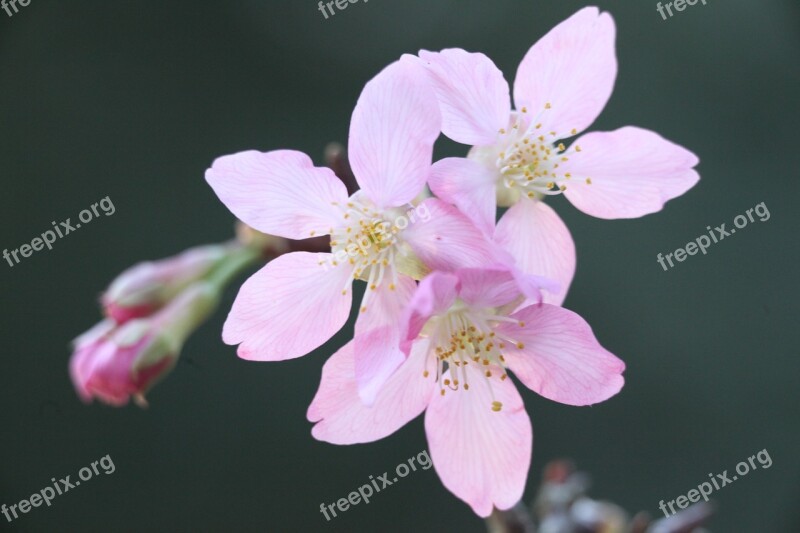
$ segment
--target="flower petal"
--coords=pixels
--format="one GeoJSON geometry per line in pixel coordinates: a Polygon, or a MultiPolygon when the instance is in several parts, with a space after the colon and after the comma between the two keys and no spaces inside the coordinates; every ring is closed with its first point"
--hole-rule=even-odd
{"type": "Polygon", "coordinates": [[[545,277],[557,282],[560,292],[543,292],[543,302],[559,305],[564,301],[576,269],[576,254],[574,242],[568,229],[556,212],[543,201],[522,198],[504,214],[498,223],[494,241],[513,256],[519,269],[527,274],[545,277]]]}
{"type": "Polygon", "coordinates": [[[345,204],[348,197],[346,187],[329,168],[314,167],[308,156],[300,152],[287,150],[280,150],[263,153],[252,150],[218,158],[206,173],[206,180],[220,199],[235,216],[250,226],[262,232],[291,239],[305,239],[315,235],[326,235],[332,226],[340,225],[342,218],[341,209],[333,203],[345,204]]]}
{"type": "MultiPolygon", "coordinates": [[[[502,380],[496,379],[487,379],[471,365],[462,367],[467,374],[470,389],[447,390],[444,395],[434,394],[425,416],[425,426],[431,458],[435,469],[447,489],[470,505],[475,513],[482,517],[490,516],[493,507],[503,510],[512,508],[522,497],[530,465],[533,439],[531,423],[520,396],[510,379],[502,380]],[[493,411],[492,404],[496,401],[502,404],[501,411],[493,411]]],[[[502,370],[493,367],[495,376],[502,375],[502,370]]],[[[449,369],[443,377],[449,377],[449,369]]]]}
{"type": "Polygon", "coordinates": [[[700,176],[692,169],[700,162],[693,153],[651,131],[629,126],[610,132],[593,132],[579,138],[574,143],[582,148],[580,152],[570,149],[569,161],[562,165],[563,171],[572,173],[573,177],[564,194],[575,207],[588,214],[604,219],[635,218],[661,210],[666,202],[683,194],[698,182],[700,176]]]}
{"type": "Polygon", "coordinates": [[[365,406],[360,399],[354,374],[354,344],[351,340],[324,364],[320,386],[308,410],[307,417],[309,421],[316,422],[311,434],[317,439],[335,444],[351,444],[375,441],[391,434],[421,413],[427,405],[435,385],[433,377],[423,377],[428,347],[428,341],[416,342],[409,358],[391,377],[381,389],[372,407],[365,406]]]}
{"type": "Polygon", "coordinates": [[[490,236],[493,234],[496,220],[496,189],[497,175],[496,171],[473,160],[462,158],[445,158],[434,163],[429,181],[429,185],[433,193],[442,200],[458,207],[461,212],[469,217],[477,227],[490,236]]]}
{"type": "Polygon", "coordinates": [[[378,394],[395,370],[406,360],[406,356],[399,348],[400,332],[393,326],[384,326],[356,336],[354,340],[354,370],[360,398],[365,405],[369,406],[373,405],[378,394]]]}
{"type": "Polygon", "coordinates": [[[473,222],[456,207],[433,197],[421,203],[417,208],[418,213],[422,207],[429,213],[428,217],[409,225],[401,235],[401,239],[408,243],[418,258],[431,270],[453,271],[459,268],[488,266],[511,261],[510,256],[498,246],[491,242],[473,222]]]}
{"type": "Polygon", "coordinates": [[[574,128],[578,132],[585,130],[597,117],[605,106],[612,92],[617,72],[617,64],[615,52],[615,24],[609,13],[600,13],[596,7],[586,7],[554,28],[530,49],[519,66],[514,87],[514,97],[517,110],[526,107],[533,116],[542,115],[536,120],[544,125],[543,131],[556,131],[558,138],[570,137],[574,128]],[[545,109],[547,104],[551,105],[551,109],[545,109]]]}
{"type": "Polygon", "coordinates": [[[300,252],[296,252],[283,255],[273,260],[253,275],[242,285],[223,328],[223,340],[228,344],[239,344],[238,355],[244,359],[260,361],[277,361],[300,357],[320,346],[334,335],[346,323],[352,303],[350,271],[347,265],[329,269],[331,254],[300,252]]]}
{"type": "Polygon", "coordinates": [[[460,143],[471,145],[487,145],[494,142],[500,129],[507,125],[511,110],[509,86],[502,73],[488,57],[481,53],[469,53],[462,49],[446,49],[437,53],[421,50],[419,54],[438,99],[442,115],[442,132],[448,137],[460,143]]]}
{"type": "Polygon", "coordinates": [[[417,283],[410,276],[398,275],[396,287],[392,290],[389,286],[389,282],[384,282],[374,290],[367,288],[362,301],[362,310],[359,314],[355,326],[355,332],[356,336],[374,329],[390,325],[397,327],[417,287],[417,283]]]}
{"type": "Polygon", "coordinates": [[[435,271],[424,278],[419,284],[407,308],[402,320],[403,334],[401,338],[401,348],[407,355],[410,351],[411,346],[418,336],[428,319],[435,314],[443,313],[453,304],[457,296],[458,279],[454,274],[435,271]]]}
{"type": "Polygon", "coordinates": [[[510,347],[503,353],[509,368],[528,387],[546,398],[565,404],[581,406],[602,402],[620,391],[624,383],[623,374],[625,363],[603,348],[596,339],[590,326],[576,313],[554,305],[542,304],[526,307],[511,316],[522,324],[503,323],[496,330],[497,336],[522,343],[524,348],[510,347]]]}
{"type": "Polygon", "coordinates": [[[500,307],[508,304],[522,295],[518,282],[510,268],[500,267],[492,268],[477,268],[459,269],[456,273],[459,280],[459,297],[466,303],[472,307],[478,308],[493,307],[500,307]]]}
{"type": "Polygon", "coordinates": [[[373,291],[368,288],[355,327],[355,374],[361,398],[366,405],[372,405],[378,392],[395,370],[406,358],[399,346],[401,332],[400,326],[404,312],[416,289],[416,282],[409,277],[400,275],[397,281],[397,286],[392,290],[385,283],[373,291]]]}
{"type": "Polygon", "coordinates": [[[432,160],[433,145],[440,132],[441,117],[433,91],[425,81],[421,66],[409,61],[399,61],[388,66],[365,86],[352,115],[349,140],[350,162],[355,176],[361,188],[378,207],[398,206],[409,202],[421,192],[428,177],[432,160]]]}

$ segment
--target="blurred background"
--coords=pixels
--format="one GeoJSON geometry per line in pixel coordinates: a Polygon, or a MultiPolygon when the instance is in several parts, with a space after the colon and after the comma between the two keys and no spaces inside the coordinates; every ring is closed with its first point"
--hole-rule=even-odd
{"type": "MultiPolygon", "coordinates": [[[[97,219],[12,268],[0,262],[2,353],[0,360],[0,503],[12,504],[109,453],[117,467],[9,524],[0,517],[0,531],[485,531],[484,523],[444,488],[433,470],[419,471],[327,523],[319,511],[320,503],[331,503],[427,448],[421,417],[382,442],[341,448],[313,440],[304,413],[317,388],[322,364],[352,331],[350,323],[337,338],[305,358],[277,364],[245,362],[220,341],[221,326],[237,290],[230,290],[219,312],[187,343],[177,369],[151,392],[149,410],[81,404],[68,378],[69,341],[99,320],[97,297],[115,275],[136,261],[166,257],[189,246],[230,238],[235,220],[203,181],[204,171],[217,156],[247,149],[294,148],[310,154],[319,165],[328,141],[346,142],[350,113],[365,82],[403,53],[456,46],[490,55],[511,81],[526,50],[550,28],[586,4],[571,0],[376,0],[354,4],[326,20],[313,1],[62,1],[34,0],[10,19],[0,10],[0,214],[0,248],[14,249],[108,195],[117,213],[97,219]]],[[[729,0],[690,7],[664,22],[652,0],[597,3],[617,19],[620,71],[614,95],[593,129],[608,130],[631,124],[649,128],[695,151],[701,158],[699,185],[657,214],[633,221],[603,221],[581,214],[560,197],[552,202],[574,234],[579,260],[577,275],[565,305],[588,319],[602,343],[627,362],[626,386],[618,397],[589,409],[562,406],[522,390],[534,427],[534,454],[526,498],[531,499],[546,461],[567,456],[594,475],[593,496],[658,515],[658,501],[671,500],[766,448],[774,462],[713,494],[719,509],[710,529],[719,532],[800,532],[800,442],[797,201],[800,181],[800,5],[794,0],[729,0]],[[672,251],[763,201],[772,215],[665,272],[655,255],[672,251]]],[[[436,156],[462,155],[465,148],[440,140],[436,156]]]]}

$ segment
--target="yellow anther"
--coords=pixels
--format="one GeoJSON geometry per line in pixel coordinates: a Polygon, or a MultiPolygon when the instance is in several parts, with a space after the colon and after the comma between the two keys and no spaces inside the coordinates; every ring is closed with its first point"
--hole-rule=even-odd
{"type": "Polygon", "coordinates": [[[491,407],[493,411],[497,412],[501,411],[502,407],[502,403],[498,401],[493,401],[491,407]]]}
{"type": "Polygon", "coordinates": [[[586,178],[586,183],[587,185],[591,185],[592,183],[591,178],[586,178]]]}
{"type": "Polygon", "coordinates": [[[426,369],[423,373],[423,377],[426,378],[429,376],[429,373],[426,369]]]}
{"type": "Polygon", "coordinates": [[[551,109],[551,102],[550,104],[549,102],[545,104],[545,109],[551,109]]]}
{"type": "Polygon", "coordinates": [[[519,349],[523,349],[525,347],[524,343],[520,342],[519,341],[516,345],[517,348],[519,349]]]}

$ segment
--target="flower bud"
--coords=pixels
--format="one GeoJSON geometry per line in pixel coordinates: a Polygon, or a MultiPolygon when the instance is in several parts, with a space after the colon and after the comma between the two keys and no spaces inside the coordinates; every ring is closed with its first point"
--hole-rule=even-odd
{"type": "Polygon", "coordinates": [[[222,261],[228,257],[237,245],[225,244],[194,247],[175,256],[157,261],[142,262],[126,270],[113,281],[101,299],[106,316],[121,324],[135,318],[147,317],[163,307],[168,302],[174,298],[189,285],[203,278],[222,261]]]}
{"type": "Polygon", "coordinates": [[[70,373],[79,396],[88,403],[95,397],[105,403],[115,406],[124,406],[132,396],[139,406],[147,406],[143,395],[173,368],[185,341],[217,306],[220,291],[217,285],[204,282],[198,282],[191,285],[156,313],[146,318],[136,318],[119,325],[108,318],[74,341],[75,348],[70,364],[70,373]]]}

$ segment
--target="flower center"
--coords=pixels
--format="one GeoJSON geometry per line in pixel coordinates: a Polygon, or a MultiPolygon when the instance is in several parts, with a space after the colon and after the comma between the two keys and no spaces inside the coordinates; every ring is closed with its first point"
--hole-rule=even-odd
{"type": "MultiPolygon", "coordinates": [[[[453,391],[470,391],[469,376],[473,379],[478,376],[486,380],[491,392],[491,379],[498,379],[502,381],[508,378],[506,361],[502,353],[507,346],[513,345],[520,349],[524,348],[523,344],[508,338],[498,336],[494,330],[500,322],[510,322],[525,325],[506,316],[498,315],[494,308],[480,309],[471,309],[459,300],[445,314],[432,317],[426,325],[423,335],[427,333],[431,340],[431,347],[423,376],[427,378],[430,374],[427,367],[432,358],[436,373],[436,379],[440,386],[440,394],[445,396],[447,388],[453,391]],[[450,378],[442,378],[446,369],[450,369],[450,378]]],[[[491,407],[495,411],[502,410],[502,402],[493,401],[491,407]]]]}
{"type": "Polygon", "coordinates": [[[405,274],[419,280],[426,273],[424,266],[415,255],[409,245],[401,238],[402,230],[417,221],[418,211],[413,207],[406,211],[401,208],[378,209],[367,199],[356,192],[344,206],[334,202],[342,211],[342,226],[329,229],[332,256],[330,260],[319,262],[324,268],[337,267],[349,268],[353,271],[341,293],[345,295],[352,280],[359,279],[367,282],[368,289],[362,302],[361,312],[366,312],[366,305],[371,293],[382,288],[395,291],[398,281],[398,274],[405,274]]]}
{"type": "MultiPolygon", "coordinates": [[[[548,103],[538,117],[531,117],[526,108],[512,114],[508,128],[504,128],[499,131],[497,143],[490,146],[473,148],[468,156],[498,169],[497,197],[499,205],[511,206],[523,195],[529,198],[541,199],[546,196],[559,194],[567,189],[567,185],[572,175],[561,168],[569,159],[570,155],[581,151],[580,145],[573,145],[568,148],[559,140],[577,134],[577,130],[573,129],[569,132],[546,131],[542,123],[542,117],[552,107],[548,103]]],[[[585,177],[585,182],[591,185],[591,178],[585,177]]]]}

